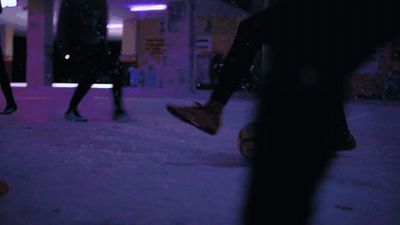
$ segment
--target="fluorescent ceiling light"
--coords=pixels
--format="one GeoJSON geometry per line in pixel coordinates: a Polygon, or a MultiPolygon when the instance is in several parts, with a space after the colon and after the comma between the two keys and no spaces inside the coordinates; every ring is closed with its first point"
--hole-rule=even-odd
{"type": "MultiPolygon", "coordinates": [[[[53,82],[52,87],[57,88],[74,88],[78,86],[78,83],[54,83],[53,82]]],[[[105,89],[109,89],[113,87],[113,85],[111,84],[94,84],[90,87],[94,88],[105,89]]]]}
{"type": "Polygon", "coordinates": [[[143,4],[139,5],[129,5],[130,11],[134,12],[143,11],[154,11],[165,10],[167,9],[167,5],[165,4],[143,4]]]}
{"type": "Polygon", "coordinates": [[[123,24],[119,23],[111,23],[107,25],[107,28],[110,29],[122,29],[123,28],[123,24]]]}
{"type": "Polygon", "coordinates": [[[1,0],[1,3],[3,8],[8,7],[16,7],[17,5],[17,0],[1,0]]]}
{"type": "Polygon", "coordinates": [[[27,83],[23,82],[11,82],[10,85],[12,87],[27,87],[27,83]]]}

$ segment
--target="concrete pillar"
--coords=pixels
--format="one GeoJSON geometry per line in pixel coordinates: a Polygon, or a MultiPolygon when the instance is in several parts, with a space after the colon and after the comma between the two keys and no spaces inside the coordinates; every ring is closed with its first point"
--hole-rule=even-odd
{"type": "Polygon", "coordinates": [[[0,25],[0,33],[1,47],[3,51],[3,59],[4,61],[7,74],[11,79],[12,73],[13,52],[14,42],[13,44],[14,36],[14,27],[10,25],[9,25],[4,24],[0,25]]]}
{"type": "Polygon", "coordinates": [[[54,5],[53,0],[28,0],[28,16],[27,39],[27,82],[29,87],[35,87],[50,86],[52,82],[52,51],[51,51],[53,44],[53,23],[54,5]]]}
{"type": "Polygon", "coordinates": [[[121,62],[126,63],[132,63],[136,61],[137,59],[137,20],[133,18],[132,19],[128,19],[124,21],[123,34],[122,41],[121,54],[120,58],[121,62]]]}
{"type": "Polygon", "coordinates": [[[167,64],[174,69],[172,69],[169,74],[165,74],[165,76],[169,76],[168,80],[165,84],[165,87],[171,86],[181,90],[178,91],[194,91],[195,84],[194,79],[194,63],[195,58],[194,51],[195,38],[194,25],[194,14],[195,0],[170,0],[168,6],[167,27],[165,53],[167,64]]]}

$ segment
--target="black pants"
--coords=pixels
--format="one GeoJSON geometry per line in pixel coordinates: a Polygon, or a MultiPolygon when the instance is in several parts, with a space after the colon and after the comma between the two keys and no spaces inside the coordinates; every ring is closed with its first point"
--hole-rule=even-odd
{"type": "MultiPolygon", "coordinates": [[[[249,69],[256,55],[261,49],[263,44],[271,45],[273,39],[278,40],[282,39],[273,31],[275,25],[274,23],[278,17],[278,13],[277,7],[270,7],[246,19],[239,24],[238,30],[236,36],[229,52],[224,62],[224,66],[219,77],[219,82],[212,94],[210,100],[225,105],[231,96],[239,87],[245,75],[249,69]]],[[[334,131],[332,131],[332,135],[335,136],[348,132],[348,125],[345,116],[343,102],[343,92],[340,95],[341,98],[334,101],[336,107],[333,108],[330,114],[337,121],[337,125],[334,131]]],[[[302,38],[302,37],[293,35],[293,37],[302,38]]]]}
{"type": "Polygon", "coordinates": [[[122,74],[119,63],[115,64],[110,60],[107,48],[105,44],[97,45],[88,45],[82,44],[74,47],[71,53],[71,64],[70,73],[80,75],[80,81],[73,95],[69,105],[69,109],[72,110],[76,109],[83,98],[90,89],[92,85],[100,75],[105,74],[109,75],[113,84],[113,94],[114,106],[117,108],[121,108],[122,88],[122,74]]]}
{"type": "Polygon", "coordinates": [[[10,81],[6,73],[4,59],[3,60],[3,55],[1,47],[0,48],[0,82],[2,90],[6,100],[7,105],[14,105],[16,104],[13,96],[12,90],[10,85],[10,81]]]}
{"type": "Polygon", "coordinates": [[[279,224],[306,225],[312,212],[312,197],[332,158],[335,153],[324,148],[329,140],[330,133],[340,121],[333,115],[338,105],[342,104],[343,83],[353,70],[369,56],[380,45],[390,40],[400,33],[400,4],[397,0],[367,0],[363,1],[347,0],[330,1],[324,0],[297,0],[295,1],[286,1],[271,8],[273,22],[269,30],[271,47],[274,55],[272,59],[272,71],[265,82],[257,117],[258,123],[256,149],[246,211],[246,225],[279,224]]]}
{"type": "Polygon", "coordinates": [[[271,15],[270,10],[266,9],[246,19],[239,24],[235,39],[224,61],[224,65],[221,72],[219,75],[219,81],[211,96],[211,101],[221,103],[225,105],[228,101],[230,97],[239,87],[243,78],[249,69],[256,55],[261,49],[263,44],[269,44],[270,40],[269,41],[270,36],[268,34],[270,29],[271,15]]]}

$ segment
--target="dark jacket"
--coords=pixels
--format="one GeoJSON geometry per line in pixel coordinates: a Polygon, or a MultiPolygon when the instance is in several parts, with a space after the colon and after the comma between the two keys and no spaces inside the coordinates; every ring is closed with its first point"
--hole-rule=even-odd
{"type": "Polygon", "coordinates": [[[106,0],[63,0],[61,3],[59,12],[57,28],[56,40],[60,45],[69,46],[69,47],[82,44],[93,45],[106,44],[107,34],[108,9],[106,0]]]}

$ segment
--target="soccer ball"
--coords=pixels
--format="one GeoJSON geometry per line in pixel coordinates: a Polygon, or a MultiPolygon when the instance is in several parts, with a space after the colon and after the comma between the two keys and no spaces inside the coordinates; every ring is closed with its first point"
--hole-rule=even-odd
{"type": "Polygon", "coordinates": [[[239,132],[238,137],[238,144],[241,155],[246,159],[251,160],[254,158],[255,144],[255,139],[256,127],[255,122],[252,122],[243,127],[239,132]]]}

